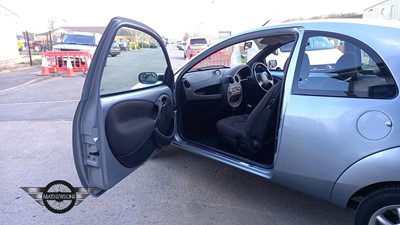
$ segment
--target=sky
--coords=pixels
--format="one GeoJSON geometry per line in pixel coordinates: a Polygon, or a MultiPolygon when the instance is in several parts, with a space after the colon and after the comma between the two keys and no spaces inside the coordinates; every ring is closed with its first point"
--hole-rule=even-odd
{"type": "Polygon", "coordinates": [[[234,33],[259,27],[268,20],[278,22],[290,18],[319,16],[334,13],[362,13],[364,9],[379,3],[384,0],[336,0],[332,1],[314,0],[248,0],[244,1],[230,0],[136,0],[126,1],[122,0],[114,2],[103,1],[81,0],[52,1],[48,0],[35,1],[27,0],[12,1],[8,0],[0,0],[0,5],[15,13],[19,19],[21,29],[33,32],[43,32],[48,31],[48,19],[54,19],[56,27],[65,26],[106,26],[112,17],[119,16],[125,17],[139,21],[148,25],[165,37],[181,39],[186,31],[191,34],[197,33],[201,36],[212,35],[217,36],[218,31],[230,31],[234,33]]]}

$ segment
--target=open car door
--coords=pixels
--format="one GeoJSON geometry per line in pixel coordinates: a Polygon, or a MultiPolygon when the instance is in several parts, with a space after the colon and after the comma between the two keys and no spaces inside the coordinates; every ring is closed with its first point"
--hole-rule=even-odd
{"type": "Polygon", "coordinates": [[[124,18],[118,17],[112,19],[106,29],[94,55],[93,59],[90,66],[83,89],[81,98],[76,111],[73,124],[73,149],[75,165],[82,185],[94,196],[99,196],[122,180],[155,154],[163,146],[172,142],[174,130],[172,96],[173,84],[173,74],[167,51],[160,36],[151,28],[139,22],[124,18]],[[108,57],[111,48],[116,42],[124,44],[126,50],[116,57],[108,57]]]}

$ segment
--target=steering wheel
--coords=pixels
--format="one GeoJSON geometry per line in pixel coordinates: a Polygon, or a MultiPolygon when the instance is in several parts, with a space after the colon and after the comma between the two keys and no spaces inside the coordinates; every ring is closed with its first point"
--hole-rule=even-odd
{"type": "Polygon", "coordinates": [[[268,67],[264,64],[260,62],[258,62],[252,65],[252,71],[258,84],[264,91],[268,91],[274,84],[274,81],[272,75],[268,69],[268,67]]]}

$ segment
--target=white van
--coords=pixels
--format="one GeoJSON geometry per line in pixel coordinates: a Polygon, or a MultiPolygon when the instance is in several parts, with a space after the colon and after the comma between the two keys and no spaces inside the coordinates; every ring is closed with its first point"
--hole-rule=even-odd
{"type": "MultiPolygon", "coordinates": [[[[309,57],[310,62],[312,70],[329,70],[333,69],[333,66],[337,61],[343,54],[328,38],[320,36],[310,37],[305,51],[309,57]]],[[[267,55],[266,59],[266,63],[272,60],[276,60],[276,65],[269,69],[284,69],[284,65],[289,56],[294,44],[295,43],[291,42],[280,47],[274,54],[267,55]]],[[[252,46],[246,50],[242,54],[242,58],[246,58],[247,63],[252,58],[260,51],[256,43],[252,42],[249,46],[252,46]]]]}
{"type": "Polygon", "coordinates": [[[100,40],[102,35],[98,33],[82,32],[70,32],[72,33],[67,33],[63,36],[61,41],[60,44],[54,45],[53,47],[53,51],[87,51],[91,53],[93,55],[100,40]]]}

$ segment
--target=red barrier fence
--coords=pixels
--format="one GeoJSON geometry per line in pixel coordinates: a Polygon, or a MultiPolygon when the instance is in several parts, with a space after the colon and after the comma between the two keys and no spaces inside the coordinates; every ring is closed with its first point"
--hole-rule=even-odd
{"type": "Polygon", "coordinates": [[[199,68],[208,66],[219,65],[230,66],[231,62],[231,52],[227,51],[220,51],[215,53],[203,60],[193,68],[199,68]]]}
{"type": "Polygon", "coordinates": [[[92,56],[89,52],[79,51],[48,51],[43,53],[42,58],[42,75],[48,75],[51,73],[56,73],[60,71],[64,71],[67,72],[67,76],[73,76],[75,72],[80,72],[87,73],[89,67],[92,60],[92,56]]]}

